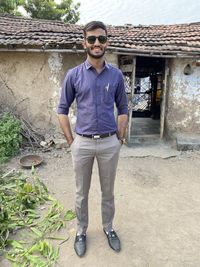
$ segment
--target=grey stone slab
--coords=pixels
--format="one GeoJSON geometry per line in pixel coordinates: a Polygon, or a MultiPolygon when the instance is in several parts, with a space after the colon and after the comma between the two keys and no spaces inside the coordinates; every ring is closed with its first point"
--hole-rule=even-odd
{"type": "Polygon", "coordinates": [[[147,145],[143,145],[137,144],[130,146],[123,146],[120,152],[120,157],[124,158],[133,157],[139,157],[137,158],[145,157],[149,157],[149,156],[153,157],[166,159],[167,158],[179,156],[181,153],[182,152],[175,150],[177,149],[170,147],[172,146],[161,141],[160,141],[155,144],[147,145]]]}
{"type": "Polygon", "coordinates": [[[176,141],[177,145],[177,150],[179,151],[196,150],[200,150],[200,135],[190,135],[181,134],[177,135],[176,141]]]}

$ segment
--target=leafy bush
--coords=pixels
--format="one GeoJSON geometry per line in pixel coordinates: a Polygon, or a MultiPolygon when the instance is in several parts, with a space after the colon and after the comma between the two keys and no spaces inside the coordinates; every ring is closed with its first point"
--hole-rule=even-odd
{"type": "Polygon", "coordinates": [[[22,137],[20,133],[21,129],[21,124],[19,120],[15,117],[12,115],[8,113],[4,113],[1,119],[0,120],[0,163],[1,163],[7,160],[18,153],[22,141],[22,137]]]}

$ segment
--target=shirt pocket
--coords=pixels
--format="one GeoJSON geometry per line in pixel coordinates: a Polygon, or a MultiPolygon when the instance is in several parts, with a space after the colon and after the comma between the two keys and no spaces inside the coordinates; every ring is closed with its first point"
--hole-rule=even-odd
{"type": "Polygon", "coordinates": [[[110,87],[107,86],[104,88],[103,93],[103,102],[107,104],[110,104],[114,103],[114,88],[116,88],[112,85],[108,86],[110,87]]]}

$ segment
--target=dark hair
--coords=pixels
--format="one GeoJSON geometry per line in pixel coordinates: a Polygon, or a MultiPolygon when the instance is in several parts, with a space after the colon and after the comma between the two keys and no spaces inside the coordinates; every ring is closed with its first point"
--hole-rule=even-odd
{"type": "Polygon", "coordinates": [[[83,29],[84,35],[84,37],[86,37],[86,33],[89,31],[91,31],[99,28],[103,29],[106,33],[107,36],[107,29],[104,23],[100,21],[92,21],[88,23],[87,23],[83,29]]]}

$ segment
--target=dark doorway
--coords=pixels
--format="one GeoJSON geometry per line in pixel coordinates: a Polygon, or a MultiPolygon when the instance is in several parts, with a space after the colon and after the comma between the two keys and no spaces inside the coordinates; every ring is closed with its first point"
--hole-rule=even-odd
{"type": "Polygon", "coordinates": [[[160,119],[160,108],[162,92],[162,85],[164,70],[164,59],[159,58],[145,57],[137,57],[136,62],[136,67],[135,82],[133,100],[132,98],[133,108],[132,117],[143,117],[155,119],[160,119]]]}
{"type": "Polygon", "coordinates": [[[165,87],[164,83],[165,73],[165,59],[161,58],[153,57],[143,57],[139,56],[135,57],[126,55],[120,55],[119,58],[119,66],[123,73],[124,77],[126,90],[129,102],[129,119],[128,136],[129,144],[141,143],[145,143],[152,142],[153,139],[156,143],[160,139],[161,133],[161,122],[164,115],[161,114],[162,96],[165,87]]]}
{"type": "Polygon", "coordinates": [[[132,101],[133,105],[132,114],[131,137],[131,142],[133,143],[137,142],[141,144],[142,143],[147,143],[158,142],[160,135],[160,115],[162,96],[163,83],[165,68],[165,60],[161,58],[145,57],[137,57],[136,60],[135,83],[134,88],[134,92],[132,101]]]}
{"type": "Polygon", "coordinates": [[[145,57],[137,57],[136,62],[135,81],[134,92],[132,101],[133,105],[132,114],[131,137],[131,142],[134,143],[138,140],[138,143],[150,142],[151,143],[160,139],[160,115],[162,96],[163,83],[165,67],[165,60],[161,58],[145,57]]]}

